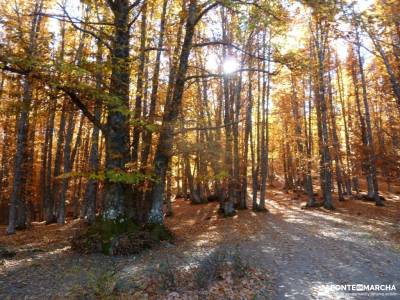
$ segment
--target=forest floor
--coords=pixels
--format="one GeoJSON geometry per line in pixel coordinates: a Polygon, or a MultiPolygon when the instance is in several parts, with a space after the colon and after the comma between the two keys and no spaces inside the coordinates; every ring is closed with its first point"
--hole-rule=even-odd
{"type": "Polygon", "coordinates": [[[268,194],[268,213],[255,213],[250,210],[243,210],[231,218],[223,218],[217,214],[218,206],[216,202],[195,206],[179,198],[173,204],[174,216],[167,219],[167,225],[177,238],[171,243],[164,243],[158,247],[138,255],[125,257],[111,257],[103,255],[81,255],[70,251],[69,240],[81,225],[79,221],[70,221],[65,225],[35,223],[31,229],[19,232],[12,236],[5,236],[5,227],[1,227],[0,246],[17,252],[14,257],[2,259],[0,267],[0,299],[229,299],[369,299],[366,294],[345,293],[323,287],[330,284],[385,284],[396,285],[398,295],[378,295],[373,299],[399,299],[400,289],[400,195],[385,193],[385,207],[376,207],[373,203],[350,199],[344,202],[335,201],[336,211],[327,211],[322,208],[302,209],[306,199],[302,196],[285,193],[279,189],[270,188],[268,194]]]}

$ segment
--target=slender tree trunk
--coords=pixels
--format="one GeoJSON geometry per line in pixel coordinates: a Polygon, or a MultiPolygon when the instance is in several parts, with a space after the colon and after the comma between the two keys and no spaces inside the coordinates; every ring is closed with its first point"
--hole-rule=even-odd
{"type": "MultiPolygon", "coordinates": [[[[9,185],[9,156],[8,156],[10,144],[10,131],[8,127],[4,125],[3,130],[3,134],[1,158],[0,175],[0,204],[1,204],[6,200],[7,196],[7,192],[9,185]]],[[[10,120],[10,118],[8,114],[7,114],[5,118],[5,124],[9,124],[10,120]]]]}
{"type": "Polygon", "coordinates": [[[358,63],[360,71],[361,76],[362,90],[364,109],[365,114],[366,132],[366,137],[368,156],[368,168],[369,174],[367,180],[372,183],[373,191],[373,198],[377,206],[382,206],[384,205],[379,195],[376,165],[376,157],[375,153],[372,133],[371,120],[368,101],[367,94],[366,80],[364,72],[363,63],[361,55],[361,48],[359,35],[358,28],[356,28],[357,49],[357,53],[358,63]]]}
{"type": "MultiPolygon", "coordinates": [[[[232,103],[234,108],[233,119],[232,133],[233,135],[233,179],[234,195],[233,199],[235,206],[239,206],[242,191],[240,185],[241,181],[240,180],[241,176],[240,171],[240,166],[239,159],[240,161],[239,152],[239,123],[241,103],[242,78],[243,75],[241,71],[238,76],[238,78],[235,89],[231,89],[236,91],[232,95],[233,100],[232,103]]],[[[242,68],[242,65],[239,67],[242,68]]]]}
{"type": "Polygon", "coordinates": [[[38,117],[38,106],[34,103],[32,106],[32,121],[29,127],[27,143],[26,160],[26,172],[24,185],[25,195],[26,211],[25,215],[21,221],[21,223],[26,225],[26,227],[30,228],[32,220],[35,220],[35,211],[33,195],[36,195],[35,186],[36,182],[35,181],[34,171],[35,171],[34,165],[35,157],[35,144],[36,128],[38,117]]]}
{"type": "Polygon", "coordinates": [[[337,133],[336,122],[336,115],[333,99],[332,85],[330,71],[328,71],[328,82],[329,98],[328,96],[329,101],[330,111],[330,119],[332,134],[333,145],[334,151],[334,155],[335,167],[339,201],[344,201],[343,190],[343,182],[342,169],[340,155],[340,149],[339,138],[337,133]]]}
{"type": "Polygon", "coordinates": [[[304,103],[304,125],[305,123],[304,129],[306,144],[306,156],[307,160],[306,167],[306,171],[305,186],[308,198],[306,206],[308,207],[312,207],[316,205],[316,201],[314,197],[313,185],[312,176],[312,121],[311,114],[312,116],[312,77],[310,73],[309,80],[309,84],[308,107],[308,121],[307,123],[306,103],[304,103]]]}
{"type": "Polygon", "coordinates": [[[347,195],[351,196],[352,194],[351,183],[351,179],[354,173],[352,158],[351,154],[351,150],[348,124],[346,114],[346,109],[343,97],[343,78],[340,65],[340,62],[338,62],[337,71],[336,70],[337,76],[337,81],[339,98],[341,107],[341,111],[343,120],[345,137],[346,155],[346,184],[345,182],[346,187],[346,191],[347,195]]]}
{"type": "MultiPolygon", "coordinates": [[[[235,214],[234,205],[234,199],[235,195],[234,190],[234,170],[232,162],[232,136],[233,132],[231,124],[233,117],[231,110],[232,102],[231,104],[230,89],[230,83],[228,77],[225,75],[223,78],[224,111],[225,139],[225,156],[224,161],[225,165],[225,169],[227,172],[224,197],[221,199],[220,206],[220,211],[226,216],[230,216],[235,214]]],[[[222,21],[222,26],[223,40],[226,41],[227,37],[226,29],[225,27],[227,23],[225,13],[225,9],[221,7],[222,21]]],[[[227,48],[223,47],[223,58],[226,59],[226,49],[227,48]]]]}
{"type": "MultiPolygon", "coordinates": [[[[152,89],[150,97],[150,102],[149,113],[147,123],[152,124],[154,120],[156,109],[158,92],[159,82],[160,65],[161,57],[161,48],[163,47],[165,30],[165,23],[168,1],[169,0],[164,0],[163,3],[162,13],[160,23],[160,27],[159,38],[157,48],[158,46],[152,80],[152,89]]],[[[142,168],[147,167],[148,159],[150,152],[152,140],[152,130],[146,130],[142,135],[142,141],[141,166],[142,168]]],[[[177,35],[180,41],[180,34],[177,35]]],[[[178,30],[179,33],[183,30],[178,30]]]]}
{"type": "MultiPolygon", "coordinates": [[[[261,180],[260,195],[260,199],[259,204],[257,208],[259,210],[266,210],[265,205],[265,200],[268,170],[269,144],[269,109],[270,87],[270,75],[269,75],[271,67],[270,59],[271,57],[271,34],[269,34],[269,38],[267,46],[265,47],[267,54],[267,68],[268,76],[264,72],[262,78],[262,118],[261,141],[261,163],[260,174],[261,180]]],[[[266,43],[266,33],[264,33],[263,41],[263,45],[267,44],[266,43]]],[[[265,68],[265,62],[263,62],[263,71],[265,68]]]]}
{"type": "MultiPolygon", "coordinates": [[[[90,178],[87,183],[84,196],[84,200],[86,215],[86,220],[88,223],[92,223],[95,221],[96,213],[96,208],[98,188],[98,182],[94,179],[90,178]]],[[[98,172],[99,168],[99,135],[100,133],[98,128],[94,125],[92,132],[91,141],[91,145],[89,161],[89,171],[94,173],[98,172]]],[[[94,114],[97,119],[101,119],[102,107],[102,100],[99,96],[96,100],[94,111],[94,114]]],[[[99,70],[96,74],[96,89],[102,90],[103,73],[99,70]]],[[[98,64],[102,64],[103,49],[99,41],[97,45],[97,50],[96,61],[98,64]]]]}
{"type": "Polygon", "coordinates": [[[243,160],[242,183],[242,187],[241,200],[239,204],[239,209],[247,209],[247,179],[248,157],[248,150],[249,138],[251,133],[252,127],[252,107],[253,103],[252,88],[252,71],[249,74],[249,82],[247,102],[246,109],[246,123],[245,128],[244,147],[243,160]]]}
{"type": "Polygon", "coordinates": [[[189,155],[186,150],[183,155],[184,156],[185,166],[185,177],[187,178],[190,196],[190,199],[193,204],[197,204],[201,203],[201,199],[199,195],[196,190],[194,180],[192,173],[191,168],[189,157],[189,155]]]}
{"type": "Polygon", "coordinates": [[[146,41],[147,35],[146,31],[147,27],[147,3],[148,2],[144,1],[141,14],[142,15],[141,22],[140,52],[139,55],[139,64],[137,73],[136,94],[134,113],[134,122],[135,124],[133,132],[132,153],[132,162],[137,162],[138,158],[139,149],[140,131],[140,124],[142,112],[142,106],[144,90],[143,88],[144,84],[144,75],[146,56],[146,41]]]}
{"type": "MultiPolygon", "coordinates": [[[[71,110],[68,117],[68,126],[66,130],[65,140],[63,154],[63,173],[66,174],[70,173],[72,171],[71,154],[71,147],[74,130],[75,129],[74,112],[71,110]]],[[[58,214],[57,223],[60,224],[65,224],[65,207],[67,191],[69,182],[69,178],[63,176],[61,182],[60,201],[58,210],[58,214]]]]}
{"type": "Polygon", "coordinates": [[[53,183],[52,194],[50,195],[50,199],[49,204],[47,208],[46,219],[46,224],[49,224],[55,222],[55,207],[59,199],[60,187],[60,183],[58,177],[61,173],[61,164],[63,152],[62,147],[64,143],[65,135],[66,118],[67,110],[67,101],[63,98],[63,103],[58,133],[54,165],[53,174],[53,183]]]}

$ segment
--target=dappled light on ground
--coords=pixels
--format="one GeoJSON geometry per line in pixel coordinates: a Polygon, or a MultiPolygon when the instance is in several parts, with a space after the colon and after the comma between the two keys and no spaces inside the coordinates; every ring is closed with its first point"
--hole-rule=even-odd
{"type": "MultiPolygon", "coordinates": [[[[173,243],[165,242],[157,248],[135,256],[111,258],[103,255],[92,255],[80,256],[70,251],[69,240],[77,229],[82,225],[81,221],[69,221],[65,227],[54,224],[35,223],[32,228],[12,236],[5,236],[3,227],[0,243],[16,250],[16,257],[5,260],[1,268],[1,275],[4,286],[0,294],[11,293],[18,296],[27,291],[39,297],[48,294],[81,295],[86,293],[111,294],[117,289],[134,289],[137,299],[147,298],[160,299],[178,291],[175,300],[184,296],[193,297],[195,287],[191,281],[200,266],[210,260],[210,254],[219,249],[229,253],[237,251],[252,271],[251,280],[267,288],[268,299],[309,299],[313,297],[327,299],[353,299],[351,295],[324,289],[328,284],[361,282],[372,283],[377,281],[387,284],[400,277],[399,244],[391,237],[398,225],[395,211],[399,209],[399,203],[394,196],[382,209],[359,200],[334,201],[337,210],[329,211],[322,208],[303,209],[306,196],[283,192],[277,189],[268,189],[267,206],[269,212],[256,213],[250,209],[237,211],[235,217],[225,218],[218,214],[218,202],[196,205],[182,199],[176,199],[173,203],[174,216],[167,219],[166,223],[176,237],[173,243]],[[176,283],[167,281],[168,291],[156,289],[151,282],[155,280],[160,284],[170,273],[163,268],[174,270],[176,283]],[[55,268],[59,274],[59,283],[49,275],[39,278],[39,274],[55,268]],[[39,289],[32,291],[34,282],[40,281],[39,289]],[[107,290],[99,289],[98,284],[112,287],[107,290]],[[261,279],[257,272],[267,275],[268,279],[261,279]],[[179,288],[172,285],[184,285],[186,289],[179,288]],[[24,282],[13,287],[13,282],[24,282]],[[87,288],[77,288],[78,284],[87,288]]],[[[210,283],[207,295],[218,295],[218,289],[229,300],[234,290],[224,290],[232,281],[232,273],[228,272],[221,275],[222,281],[210,283]]],[[[242,288],[250,294],[250,286],[242,288]]]]}

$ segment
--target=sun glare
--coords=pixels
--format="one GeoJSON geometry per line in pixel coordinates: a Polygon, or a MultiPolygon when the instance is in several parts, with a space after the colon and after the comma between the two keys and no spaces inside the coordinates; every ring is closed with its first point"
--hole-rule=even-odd
{"type": "Polygon", "coordinates": [[[218,60],[218,56],[214,53],[210,53],[212,54],[207,55],[206,68],[208,71],[215,72],[218,70],[218,64],[219,66],[218,60]]]}
{"type": "Polygon", "coordinates": [[[238,70],[239,68],[239,64],[237,60],[233,57],[228,57],[224,59],[223,66],[223,71],[225,74],[229,74],[234,72],[238,70]]]}

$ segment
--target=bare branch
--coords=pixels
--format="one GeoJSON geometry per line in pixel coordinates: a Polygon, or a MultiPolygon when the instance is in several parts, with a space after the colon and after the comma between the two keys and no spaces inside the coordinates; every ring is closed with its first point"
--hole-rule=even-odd
{"type": "Polygon", "coordinates": [[[250,72],[258,72],[267,74],[271,76],[274,76],[280,73],[278,71],[274,72],[269,72],[266,70],[255,68],[242,68],[235,70],[235,71],[228,74],[224,74],[220,73],[220,74],[213,73],[198,75],[187,76],[185,80],[187,81],[190,80],[194,79],[211,78],[221,78],[225,76],[230,76],[230,75],[235,73],[250,72]]]}
{"type": "MultiPolygon", "coordinates": [[[[64,21],[70,23],[72,22],[69,20],[65,20],[65,15],[56,14],[44,13],[39,13],[37,14],[26,14],[23,16],[35,16],[39,15],[45,17],[52,18],[57,20],[64,21]]],[[[75,17],[72,17],[71,15],[71,20],[72,20],[76,23],[85,23],[88,25],[93,25],[110,26],[114,26],[114,24],[112,23],[105,22],[99,21],[95,22],[89,21],[84,21],[75,17]]]]}
{"type": "Polygon", "coordinates": [[[133,17],[132,21],[128,24],[128,28],[130,28],[136,21],[140,15],[141,14],[141,10],[139,11],[138,11],[136,15],[133,17]]]}
{"type": "Polygon", "coordinates": [[[195,20],[194,24],[197,24],[201,19],[204,15],[214,8],[223,3],[220,3],[222,2],[217,1],[212,4],[211,4],[202,10],[197,16],[195,20]]]}
{"type": "Polygon", "coordinates": [[[268,58],[261,56],[256,55],[251,53],[232,43],[224,41],[206,41],[208,42],[198,43],[193,45],[192,47],[198,47],[217,46],[225,46],[233,48],[253,58],[260,60],[267,60],[268,58]]]}
{"type": "Polygon", "coordinates": [[[91,122],[98,128],[102,131],[105,136],[107,134],[107,130],[103,125],[100,120],[95,117],[89,110],[87,106],[80,100],[80,98],[76,92],[70,88],[66,86],[62,86],[58,88],[63,91],[66,95],[68,95],[71,100],[82,112],[88,119],[91,122]]]}
{"type": "Polygon", "coordinates": [[[194,127],[184,128],[181,130],[174,133],[174,135],[181,134],[185,133],[189,131],[198,131],[211,130],[215,130],[223,128],[237,124],[241,123],[244,119],[241,119],[237,121],[233,121],[229,123],[217,126],[203,127],[194,127]]]}
{"type": "MultiPolygon", "coordinates": [[[[63,85],[57,85],[57,84],[52,86],[59,90],[60,90],[69,96],[70,100],[77,106],[93,125],[100,129],[106,136],[107,130],[101,122],[101,121],[96,118],[89,110],[87,106],[83,103],[75,90],[67,86],[63,85]]],[[[17,67],[10,66],[5,58],[0,56],[0,69],[9,72],[21,75],[29,76],[42,82],[46,84],[51,84],[53,80],[49,79],[53,77],[51,75],[47,75],[29,70],[27,70],[17,67]]]]}
{"type": "MultiPolygon", "coordinates": [[[[131,10],[140,4],[141,0],[136,0],[135,2],[131,4],[128,8],[129,12],[131,10]]],[[[146,1],[148,0],[144,0],[146,1]]]]}
{"type": "Polygon", "coordinates": [[[77,25],[76,24],[76,23],[71,17],[63,6],[59,4],[60,7],[63,11],[65,15],[66,16],[73,27],[78,30],[88,34],[97,39],[109,49],[111,50],[111,47],[107,41],[106,41],[101,37],[97,34],[92,31],[85,29],[77,25]]]}

